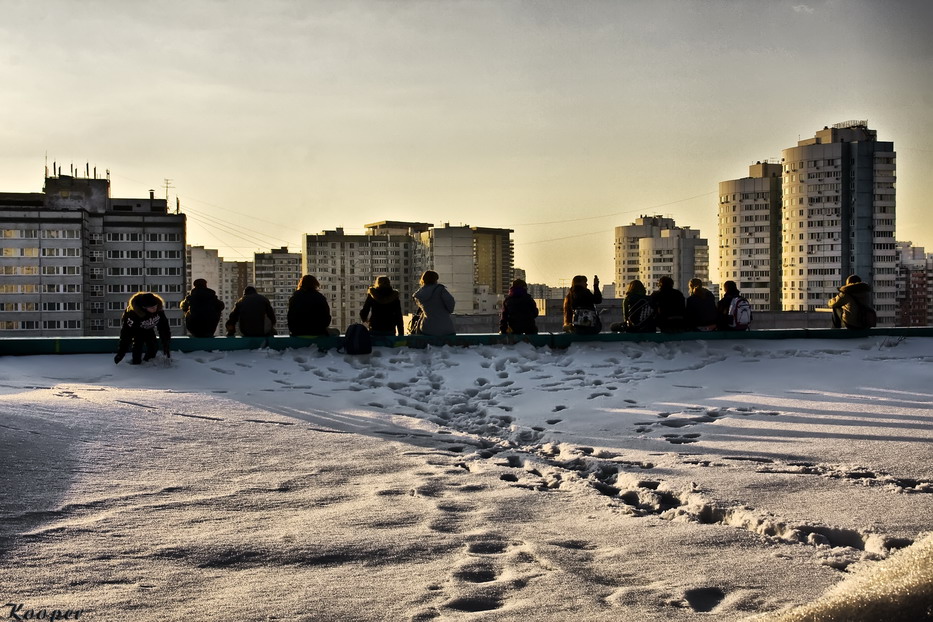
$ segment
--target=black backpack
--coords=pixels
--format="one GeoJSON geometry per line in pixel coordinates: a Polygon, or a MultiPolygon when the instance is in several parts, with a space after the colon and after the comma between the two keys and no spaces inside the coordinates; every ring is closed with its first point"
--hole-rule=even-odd
{"type": "Polygon", "coordinates": [[[361,354],[368,354],[372,352],[372,340],[370,332],[366,326],[360,323],[350,324],[346,330],[344,341],[344,351],[348,354],[354,355],[361,354]]]}
{"type": "Polygon", "coordinates": [[[654,322],[656,313],[654,308],[651,304],[649,299],[646,297],[637,300],[630,306],[627,309],[625,320],[627,327],[631,330],[637,331],[645,329],[654,322]]]}

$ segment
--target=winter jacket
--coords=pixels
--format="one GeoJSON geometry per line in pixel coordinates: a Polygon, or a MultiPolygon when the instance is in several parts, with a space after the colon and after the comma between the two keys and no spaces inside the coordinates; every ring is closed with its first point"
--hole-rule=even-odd
{"type": "Polygon", "coordinates": [[[274,329],[276,322],[275,314],[270,302],[265,296],[257,293],[246,294],[235,303],[234,309],[231,313],[226,324],[228,334],[233,334],[238,322],[241,335],[248,337],[261,337],[274,334],[274,329]]]}
{"type": "Polygon", "coordinates": [[[421,325],[421,333],[427,335],[454,335],[456,331],[451,315],[455,306],[455,300],[444,285],[436,283],[422,286],[412,297],[421,310],[423,317],[421,325]]]}
{"type": "Polygon", "coordinates": [[[369,324],[369,328],[373,333],[389,335],[404,335],[404,326],[399,292],[391,287],[384,288],[380,287],[370,287],[367,292],[367,296],[360,314],[361,321],[369,324]]]}
{"type": "Polygon", "coordinates": [[[744,330],[746,329],[739,329],[730,326],[730,317],[729,312],[732,300],[741,295],[739,291],[735,290],[736,291],[726,292],[717,304],[718,322],[718,330],[744,330]]]}
{"type": "Polygon", "coordinates": [[[578,285],[571,287],[564,299],[563,306],[564,325],[568,326],[573,324],[573,311],[576,309],[587,309],[596,310],[595,305],[602,303],[602,295],[597,285],[592,293],[586,286],[578,285]]]}
{"type": "Polygon", "coordinates": [[[707,330],[714,330],[717,326],[719,322],[719,312],[717,308],[717,302],[713,294],[707,289],[700,287],[693,292],[686,300],[685,321],[685,328],[690,331],[707,330]]]}
{"type": "Polygon", "coordinates": [[[217,297],[215,291],[206,287],[194,287],[181,303],[180,307],[183,312],[187,330],[193,337],[213,337],[225,306],[223,302],[217,297]]]}
{"type": "Polygon", "coordinates": [[[168,355],[170,351],[171,332],[168,320],[164,312],[162,299],[154,294],[146,292],[139,292],[131,297],[128,305],[121,318],[121,328],[116,363],[132,349],[133,363],[139,363],[142,357],[143,345],[146,350],[145,361],[154,358],[156,354],[156,332],[161,339],[163,352],[168,355]],[[150,313],[145,306],[157,306],[156,312],[150,313]]]}
{"type": "Polygon", "coordinates": [[[308,335],[321,336],[327,336],[331,318],[329,306],[324,296],[318,291],[310,287],[296,289],[289,300],[287,318],[289,333],[293,336],[304,336],[308,335]]]}
{"type": "Polygon", "coordinates": [[[510,289],[503,302],[500,316],[499,329],[500,333],[527,334],[537,334],[538,330],[534,319],[540,314],[534,300],[523,286],[510,289]]]}
{"type": "Polygon", "coordinates": [[[849,329],[864,329],[871,327],[864,325],[865,321],[862,313],[862,309],[871,309],[871,288],[869,284],[864,282],[857,282],[840,287],[838,295],[828,301],[828,306],[841,314],[842,323],[849,329]]]}
{"type": "Polygon", "coordinates": [[[656,322],[657,316],[655,311],[653,316],[641,326],[637,326],[637,318],[634,317],[635,310],[641,306],[640,302],[645,300],[650,307],[651,305],[651,298],[643,291],[640,292],[636,290],[628,294],[624,297],[622,302],[623,322],[619,328],[627,332],[652,333],[656,332],[657,325],[656,322]]]}
{"type": "Polygon", "coordinates": [[[669,286],[659,289],[650,295],[650,299],[657,313],[657,324],[660,331],[666,333],[679,332],[684,330],[684,318],[686,311],[685,299],[681,291],[669,286]]]}

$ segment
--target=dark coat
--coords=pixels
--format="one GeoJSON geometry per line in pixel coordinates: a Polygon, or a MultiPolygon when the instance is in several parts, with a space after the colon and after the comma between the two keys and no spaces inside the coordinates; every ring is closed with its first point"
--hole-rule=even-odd
{"type": "Polygon", "coordinates": [[[327,336],[331,320],[330,310],[326,298],[318,291],[309,287],[296,289],[289,301],[287,318],[289,333],[294,336],[314,335],[319,336],[327,336]]]}
{"type": "Polygon", "coordinates": [[[215,291],[206,287],[194,287],[181,303],[180,307],[183,312],[187,330],[193,337],[213,337],[225,306],[223,302],[217,297],[215,291]]]}
{"type": "Polygon", "coordinates": [[[685,299],[682,292],[670,286],[656,290],[650,297],[652,304],[656,310],[658,328],[664,333],[679,332],[684,330],[684,318],[686,311],[685,299]]]}
{"type": "Polygon", "coordinates": [[[413,296],[414,300],[421,310],[423,317],[421,328],[422,334],[439,336],[455,334],[456,330],[451,315],[455,306],[455,300],[444,285],[436,283],[422,286],[413,296]]]}
{"type": "Polygon", "coordinates": [[[736,291],[726,292],[717,304],[718,320],[718,330],[739,330],[729,325],[729,310],[733,299],[741,295],[739,291],[735,290],[736,291]]]}
{"type": "Polygon", "coordinates": [[[846,285],[838,288],[840,293],[828,302],[829,307],[840,313],[842,322],[847,328],[858,329],[869,328],[869,326],[863,326],[863,319],[862,308],[871,309],[871,288],[869,284],[864,282],[859,282],[846,285]]]}
{"type": "Polygon", "coordinates": [[[139,363],[142,358],[142,351],[145,346],[146,351],[145,360],[155,358],[157,345],[156,332],[161,339],[163,351],[168,354],[170,350],[171,333],[169,323],[164,311],[161,299],[150,293],[139,292],[131,297],[128,305],[121,318],[121,328],[117,356],[121,358],[132,349],[132,359],[134,363],[139,363]],[[142,304],[143,297],[151,297],[158,301],[156,313],[150,313],[142,304]]]}
{"type": "Polygon", "coordinates": [[[534,300],[523,286],[517,288],[510,288],[508,295],[504,299],[500,315],[499,329],[500,333],[527,334],[537,334],[538,330],[534,319],[540,314],[534,300]]]}
{"type": "Polygon", "coordinates": [[[602,303],[602,294],[597,286],[592,293],[586,286],[579,285],[570,288],[564,300],[563,304],[564,326],[572,325],[574,309],[587,309],[596,310],[595,305],[602,303]]]}
{"type": "Polygon", "coordinates": [[[391,288],[370,287],[367,292],[367,296],[360,314],[361,321],[369,324],[369,328],[373,333],[389,335],[404,335],[404,326],[399,292],[391,288]]]}
{"type": "Polygon", "coordinates": [[[273,334],[276,321],[275,314],[270,302],[265,296],[257,293],[246,294],[237,301],[228,319],[226,327],[229,334],[233,334],[238,322],[241,335],[249,337],[261,337],[273,334]],[[267,318],[270,323],[268,327],[266,322],[267,318]]]}
{"type": "Polygon", "coordinates": [[[638,327],[633,325],[634,318],[631,317],[636,304],[642,300],[647,300],[649,305],[652,304],[649,296],[645,293],[638,291],[633,291],[623,298],[622,305],[623,321],[620,328],[628,332],[652,333],[656,332],[657,325],[656,323],[657,317],[656,312],[650,321],[645,322],[644,326],[638,327]]]}
{"type": "Polygon", "coordinates": [[[686,330],[695,331],[702,329],[711,330],[717,327],[719,320],[719,312],[717,308],[717,302],[714,295],[707,289],[700,287],[693,292],[686,300],[685,322],[686,330]]]}

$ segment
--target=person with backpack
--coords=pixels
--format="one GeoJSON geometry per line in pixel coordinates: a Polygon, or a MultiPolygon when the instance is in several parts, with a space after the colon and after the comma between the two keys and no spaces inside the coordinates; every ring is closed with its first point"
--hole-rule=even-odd
{"type": "Polygon", "coordinates": [[[539,313],[536,303],[527,290],[527,283],[522,279],[515,279],[512,283],[508,293],[503,302],[500,315],[499,330],[500,334],[537,334],[538,330],[535,321],[539,313]]]}
{"type": "Polygon", "coordinates": [[[609,328],[614,332],[649,333],[656,333],[656,314],[644,285],[641,281],[636,279],[629,283],[622,301],[622,308],[623,322],[613,323],[609,328]]]}
{"type": "Polygon", "coordinates": [[[238,323],[240,332],[245,337],[266,337],[274,334],[276,321],[274,310],[269,300],[264,296],[258,293],[255,287],[247,286],[244,290],[243,296],[237,301],[225,325],[228,337],[235,336],[238,323]]]}
{"type": "Polygon", "coordinates": [[[719,321],[719,330],[736,331],[744,331],[749,329],[752,316],[752,308],[748,300],[741,295],[734,281],[729,280],[723,283],[724,294],[717,305],[719,321]]]}
{"type": "Polygon", "coordinates": [[[404,325],[399,292],[392,288],[389,277],[384,275],[376,278],[374,285],[367,290],[367,296],[360,313],[361,322],[369,325],[370,332],[375,336],[387,336],[404,335],[404,325]]]}
{"type": "Polygon", "coordinates": [[[582,275],[573,276],[570,288],[563,302],[564,332],[576,334],[598,334],[603,327],[596,306],[602,303],[602,296],[599,287],[599,276],[594,276],[594,285],[592,293],[587,286],[587,277],[582,275]]]}
{"type": "Polygon", "coordinates": [[[300,280],[297,288],[289,299],[287,317],[287,322],[290,335],[295,336],[329,336],[329,328],[331,321],[331,316],[328,302],[319,291],[320,285],[319,281],[312,275],[303,275],[300,280]]]}
{"type": "Polygon", "coordinates": [[[686,310],[685,299],[681,291],[675,288],[673,279],[669,276],[662,276],[658,281],[658,290],[650,295],[651,302],[657,313],[657,324],[660,331],[664,333],[675,333],[684,331],[684,318],[686,310]]]}
{"type": "Polygon", "coordinates": [[[148,361],[156,357],[157,349],[157,332],[162,344],[162,350],[165,357],[170,358],[170,347],[171,333],[169,323],[164,311],[164,300],[153,292],[138,292],[131,297],[122,317],[118,351],[114,357],[114,364],[120,364],[127,352],[131,352],[131,364],[138,365],[143,361],[148,361]]]}
{"type": "Polygon", "coordinates": [[[840,328],[844,325],[846,329],[862,330],[874,327],[877,322],[876,312],[871,305],[871,288],[869,284],[862,281],[858,275],[853,274],[846,278],[846,285],[838,288],[839,294],[826,303],[833,311],[833,328],[840,328]]]}
{"type": "Polygon", "coordinates": [[[705,332],[716,330],[718,323],[718,317],[717,302],[714,295],[704,287],[701,279],[695,277],[689,282],[690,294],[686,299],[685,322],[686,331],[705,332]]]}
{"type": "Polygon", "coordinates": [[[420,334],[436,336],[453,335],[456,331],[451,315],[455,307],[455,300],[443,284],[439,284],[439,274],[431,269],[424,272],[420,280],[421,288],[413,294],[413,298],[419,309],[420,318],[417,329],[420,334]]]}
{"type": "Polygon", "coordinates": [[[180,307],[184,315],[186,329],[192,337],[208,338],[213,337],[225,306],[223,302],[218,298],[215,291],[207,287],[207,280],[200,278],[193,281],[193,287],[181,303],[180,307]]]}

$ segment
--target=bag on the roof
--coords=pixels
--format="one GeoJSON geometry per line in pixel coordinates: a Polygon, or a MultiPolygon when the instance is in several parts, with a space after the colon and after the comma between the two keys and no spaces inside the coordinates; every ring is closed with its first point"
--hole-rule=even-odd
{"type": "Polygon", "coordinates": [[[736,330],[747,330],[752,320],[752,307],[748,300],[742,296],[736,296],[731,300],[728,312],[728,319],[729,327],[736,330]]]}
{"type": "Polygon", "coordinates": [[[372,341],[370,332],[365,325],[358,323],[354,323],[347,327],[344,340],[344,349],[347,354],[355,355],[362,354],[368,354],[372,352],[372,341]]]}

